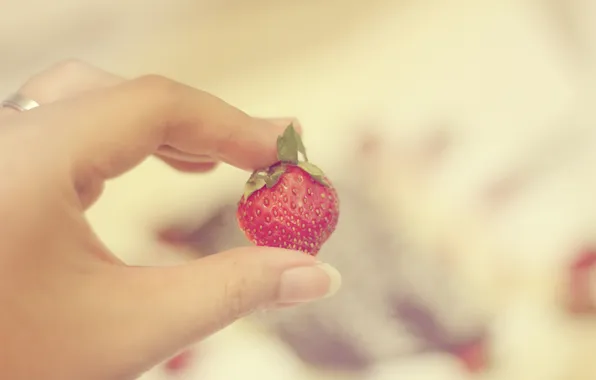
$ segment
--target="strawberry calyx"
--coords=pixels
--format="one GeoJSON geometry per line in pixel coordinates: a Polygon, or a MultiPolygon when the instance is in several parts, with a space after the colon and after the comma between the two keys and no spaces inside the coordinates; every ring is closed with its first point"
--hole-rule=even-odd
{"type": "Polygon", "coordinates": [[[306,150],[301,137],[291,123],[277,139],[277,154],[278,162],[268,168],[255,170],[251,175],[245,186],[244,197],[245,201],[255,192],[264,187],[271,188],[276,185],[289,166],[297,166],[307,173],[317,182],[324,186],[329,187],[330,185],[326,179],[324,173],[320,168],[308,161],[306,150]],[[299,158],[302,154],[302,159],[299,158]]]}

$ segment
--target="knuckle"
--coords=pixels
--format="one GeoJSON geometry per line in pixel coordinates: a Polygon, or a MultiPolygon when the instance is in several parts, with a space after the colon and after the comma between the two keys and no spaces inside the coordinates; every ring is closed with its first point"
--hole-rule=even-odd
{"type": "Polygon", "coordinates": [[[248,291],[248,285],[246,279],[241,278],[228,281],[223,299],[224,307],[222,308],[224,315],[221,316],[222,321],[230,322],[239,318],[251,312],[251,308],[250,295],[248,291]]]}
{"type": "Polygon", "coordinates": [[[162,110],[167,109],[176,105],[180,99],[185,93],[183,85],[166,77],[155,74],[147,74],[135,79],[132,84],[143,96],[151,101],[158,108],[162,110]]]}
{"type": "Polygon", "coordinates": [[[222,325],[226,325],[255,311],[273,298],[273,294],[277,288],[276,286],[271,286],[273,282],[266,273],[261,270],[261,268],[251,267],[252,265],[243,260],[235,261],[229,276],[225,279],[223,293],[220,299],[222,303],[218,309],[220,310],[219,320],[222,325]],[[248,273],[254,273],[250,276],[248,273]]]}
{"type": "Polygon", "coordinates": [[[66,59],[59,62],[54,66],[53,70],[63,73],[76,73],[88,70],[90,66],[89,64],[79,59],[73,58],[69,58],[71,59],[66,59]]]}
{"type": "Polygon", "coordinates": [[[182,85],[166,77],[160,75],[154,74],[148,74],[137,78],[135,81],[137,86],[142,90],[149,91],[153,94],[170,96],[181,93],[182,85]]]}
{"type": "Polygon", "coordinates": [[[224,300],[226,307],[224,307],[225,313],[222,317],[223,320],[232,321],[236,319],[241,317],[248,312],[247,308],[248,304],[248,293],[244,290],[246,285],[245,281],[241,280],[228,287],[229,291],[228,291],[224,300]]]}

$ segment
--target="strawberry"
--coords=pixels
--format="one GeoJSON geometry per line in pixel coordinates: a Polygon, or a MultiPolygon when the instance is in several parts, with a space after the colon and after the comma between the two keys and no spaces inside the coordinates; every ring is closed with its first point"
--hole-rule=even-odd
{"type": "Polygon", "coordinates": [[[254,171],[247,182],[244,193],[238,204],[237,219],[240,227],[250,241],[259,246],[275,247],[298,250],[314,256],[318,253],[321,247],[335,230],[339,215],[339,201],[336,191],[321,169],[309,162],[301,137],[291,124],[277,140],[278,162],[267,168],[254,171]],[[303,155],[303,160],[299,160],[299,154],[303,155]]]}

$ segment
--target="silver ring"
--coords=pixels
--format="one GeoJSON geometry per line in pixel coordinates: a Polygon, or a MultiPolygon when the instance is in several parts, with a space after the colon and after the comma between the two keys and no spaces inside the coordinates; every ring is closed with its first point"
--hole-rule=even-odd
{"type": "Polygon", "coordinates": [[[27,98],[17,93],[11,95],[6,99],[0,103],[0,108],[11,108],[21,112],[30,110],[39,106],[39,103],[32,99],[27,98]]]}

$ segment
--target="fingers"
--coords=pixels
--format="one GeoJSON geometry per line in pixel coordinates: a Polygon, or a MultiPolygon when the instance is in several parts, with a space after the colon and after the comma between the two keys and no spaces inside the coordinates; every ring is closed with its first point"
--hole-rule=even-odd
{"type": "MultiPolygon", "coordinates": [[[[43,106],[63,100],[83,95],[88,92],[113,86],[124,83],[125,78],[105,71],[79,60],[72,59],[60,62],[33,76],[17,91],[25,97],[33,99],[43,106]]],[[[182,152],[169,146],[165,146],[158,149],[156,156],[177,170],[188,172],[202,172],[211,170],[217,166],[217,160],[207,155],[196,155],[182,152]]],[[[269,119],[268,121],[283,129],[290,123],[294,122],[296,127],[300,130],[300,125],[289,117],[284,119],[269,119]]],[[[0,113],[0,118],[5,115],[18,114],[16,110],[9,108],[1,108],[0,113]]]]}
{"type": "Polygon", "coordinates": [[[251,247],[238,249],[207,257],[184,266],[164,268],[114,268],[117,273],[111,276],[106,287],[101,289],[110,293],[112,332],[120,338],[104,342],[113,351],[123,350],[127,353],[156,362],[167,358],[182,348],[219,330],[239,318],[257,310],[311,301],[331,295],[338,290],[341,280],[337,271],[329,266],[318,262],[310,256],[291,251],[251,247]],[[115,342],[121,341],[125,337],[124,347],[115,347],[115,342]]]}
{"type": "Polygon", "coordinates": [[[216,161],[221,160],[243,169],[252,169],[267,166],[276,161],[276,139],[283,129],[269,122],[251,117],[236,108],[209,94],[157,76],[149,76],[95,91],[23,113],[18,119],[20,128],[26,129],[43,122],[43,130],[37,131],[41,136],[40,141],[45,144],[52,142],[54,150],[64,155],[68,168],[74,172],[75,182],[86,181],[91,177],[102,180],[118,176],[139,163],[163,145],[167,145],[184,154],[209,156],[216,161]]]}
{"type": "Polygon", "coordinates": [[[164,162],[173,168],[181,172],[190,173],[202,173],[211,171],[218,166],[218,162],[194,162],[182,161],[161,157],[164,162]]]}
{"type": "MultiPolygon", "coordinates": [[[[208,155],[204,154],[191,154],[182,152],[179,150],[167,145],[161,146],[155,154],[160,159],[177,170],[184,172],[204,172],[209,171],[217,167],[217,161],[208,155]]],[[[271,118],[267,119],[259,119],[272,124],[282,130],[290,124],[293,124],[300,134],[302,130],[300,123],[296,119],[290,118],[271,118]]]]}
{"type": "Polygon", "coordinates": [[[265,121],[253,118],[212,95],[160,77],[148,76],[96,94],[78,102],[79,116],[88,115],[97,116],[80,128],[82,133],[74,139],[71,148],[80,162],[90,164],[95,160],[95,167],[108,178],[118,175],[130,168],[163,145],[168,145],[184,154],[208,156],[244,169],[253,169],[271,164],[276,158],[275,141],[280,129],[265,121]],[[115,149],[104,149],[111,146],[115,149]]]}
{"type": "MultiPolygon", "coordinates": [[[[89,92],[95,91],[123,84],[126,79],[77,60],[68,60],[57,64],[32,77],[19,89],[19,93],[38,102],[42,106],[84,95],[89,92]]],[[[186,152],[168,145],[157,147],[156,156],[175,169],[184,172],[204,172],[212,170],[216,167],[219,159],[217,155],[210,153],[200,153],[186,152]]],[[[299,131],[301,126],[293,119],[288,118],[284,119],[277,119],[261,120],[262,124],[274,124],[281,130],[293,122],[299,131]]],[[[103,178],[78,185],[78,189],[100,189],[103,178]]],[[[83,196],[86,204],[92,202],[98,194],[88,194],[87,190],[83,196]]],[[[0,112],[0,118],[5,115],[16,114],[17,111],[4,107],[0,112]]],[[[80,125],[70,125],[62,129],[62,133],[70,133],[80,125]]],[[[43,126],[46,132],[55,135],[55,128],[43,126]]],[[[92,162],[91,167],[87,172],[96,173],[92,162]]],[[[111,157],[100,161],[109,161],[108,166],[111,167],[111,157]]],[[[226,149],[222,149],[222,155],[225,159],[226,149]]],[[[46,143],[51,140],[41,138],[42,142],[46,143]]],[[[60,136],[52,136],[59,141],[60,136]]],[[[26,115],[21,114],[19,119],[26,115]]]]}
{"type": "Polygon", "coordinates": [[[123,77],[108,72],[81,61],[72,59],[60,62],[45,70],[40,73],[33,76],[25,83],[19,91],[22,94],[35,100],[41,104],[49,104],[58,101],[81,95],[87,92],[116,85],[126,81],[123,77]]]}
{"type": "MultiPolygon", "coordinates": [[[[76,96],[95,89],[109,87],[123,82],[124,78],[115,75],[78,60],[67,60],[56,64],[45,70],[31,77],[18,91],[21,95],[34,100],[41,105],[49,104],[61,100],[76,96]]],[[[18,113],[16,110],[9,108],[2,108],[0,111],[0,116],[18,113]]]]}

